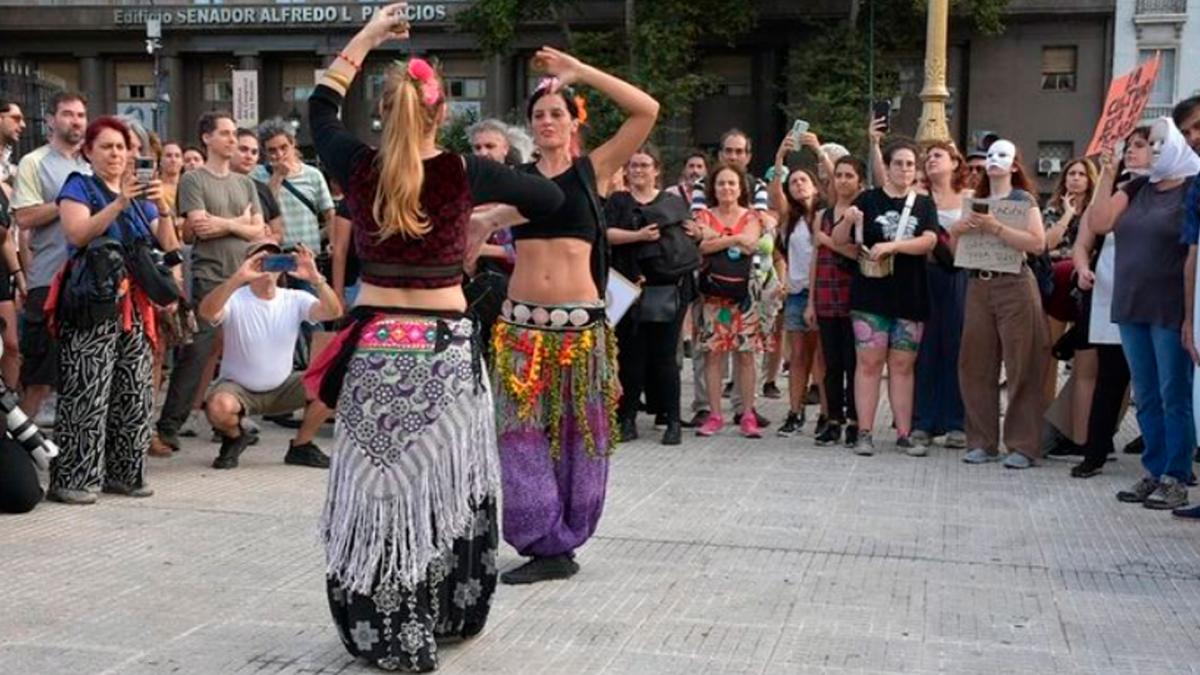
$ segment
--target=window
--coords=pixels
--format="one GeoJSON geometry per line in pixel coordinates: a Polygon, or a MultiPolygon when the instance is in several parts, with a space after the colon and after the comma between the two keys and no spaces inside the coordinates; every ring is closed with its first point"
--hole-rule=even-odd
{"type": "Polygon", "coordinates": [[[285,62],[282,71],[283,102],[296,104],[306,102],[315,87],[315,73],[319,64],[309,61],[285,62]]]}
{"type": "Polygon", "coordinates": [[[1038,142],[1037,173],[1044,176],[1050,176],[1059,174],[1074,155],[1074,143],[1069,141],[1038,142]]]}
{"type": "Polygon", "coordinates": [[[115,75],[117,90],[117,98],[119,102],[132,101],[150,101],[154,99],[155,90],[153,65],[148,62],[118,62],[115,66],[115,75]]]}
{"type": "Polygon", "coordinates": [[[1047,91],[1074,91],[1076,87],[1077,48],[1073,46],[1065,47],[1043,47],[1041,89],[1047,91]]]}
{"type": "Polygon", "coordinates": [[[1156,48],[1152,49],[1139,49],[1138,64],[1143,63],[1153,58],[1156,53],[1162,54],[1158,75],[1148,105],[1153,106],[1172,106],[1176,101],[1175,93],[1176,75],[1176,50],[1172,48],[1156,48]]]}
{"type": "Polygon", "coordinates": [[[232,72],[232,66],[222,61],[209,61],[204,64],[202,77],[203,85],[203,100],[207,103],[231,103],[233,99],[232,72]]]}

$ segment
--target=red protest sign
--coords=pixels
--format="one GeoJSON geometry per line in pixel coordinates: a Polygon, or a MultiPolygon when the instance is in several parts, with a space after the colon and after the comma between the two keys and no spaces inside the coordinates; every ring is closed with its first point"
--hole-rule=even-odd
{"type": "Polygon", "coordinates": [[[1160,66],[1161,54],[1156,53],[1153,58],[1139,65],[1129,72],[1113,80],[1110,86],[1102,115],[1099,121],[1086,154],[1092,156],[1114,148],[1117,142],[1124,139],[1137,125],[1150,97],[1160,66]]]}

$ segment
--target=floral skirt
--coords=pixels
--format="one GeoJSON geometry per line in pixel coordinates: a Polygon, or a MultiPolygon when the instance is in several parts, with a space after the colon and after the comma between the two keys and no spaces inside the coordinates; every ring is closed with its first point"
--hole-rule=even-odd
{"type": "Polygon", "coordinates": [[[486,622],[497,577],[496,493],[500,483],[491,392],[483,371],[473,323],[467,319],[428,316],[382,315],[364,323],[348,362],[337,402],[334,451],[331,461],[328,494],[321,525],[327,560],[327,588],[332,616],[348,652],[387,670],[429,671],[437,667],[437,639],[466,638],[480,633],[486,622]]]}
{"type": "Polygon", "coordinates": [[[493,331],[492,344],[500,461],[504,489],[503,524],[504,539],[525,556],[551,556],[571,553],[595,533],[605,500],[609,456],[616,443],[616,407],[618,396],[615,335],[603,318],[603,307],[551,307],[509,303],[493,331]],[[565,324],[553,318],[576,317],[565,324]]]}

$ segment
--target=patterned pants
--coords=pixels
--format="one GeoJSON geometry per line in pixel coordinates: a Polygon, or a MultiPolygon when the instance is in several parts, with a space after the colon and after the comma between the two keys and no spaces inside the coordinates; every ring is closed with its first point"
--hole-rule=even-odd
{"type": "Polygon", "coordinates": [[[490,498],[474,506],[472,523],[461,537],[455,539],[452,548],[430,564],[426,578],[411,589],[395,581],[377,581],[371,595],[359,594],[343,587],[333,578],[327,576],[327,594],[333,619],[345,647],[351,655],[364,659],[383,670],[425,672],[437,669],[437,640],[468,639],[480,633],[486,624],[496,586],[498,537],[495,500],[490,498]]]}
{"type": "Polygon", "coordinates": [[[100,489],[103,481],[133,487],[142,486],[144,479],[144,454],[150,444],[153,403],[152,376],[152,351],[140,320],[135,318],[132,331],[122,331],[120,317],[87,329],[64,326],[60,339],[59,370],[59,393],[55,438],[61,453],[51,466],[51,487],[77,490],[100,489]]]}

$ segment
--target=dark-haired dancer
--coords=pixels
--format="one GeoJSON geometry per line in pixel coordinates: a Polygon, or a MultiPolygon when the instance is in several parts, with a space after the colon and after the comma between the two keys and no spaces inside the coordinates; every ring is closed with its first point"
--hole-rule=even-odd
{"type": "Polygon", "coordinates": [[[517,254],[507,300],[493,334],[500,452],[504,483],[504,536],[529,562],[501,576],[505,583],[528,583],[571,576],[579,569],[572,554],[595,532],[604,504],[609,454],[616,436],[617,384],[615,338],[605,319],[606,254],[605,227],[597,196],[648,137],[658,115],[658,102],[634,87],[554,49],[543,48],[534,60],[550,76],[532,96],[527,110],[540,160],[520,168],[526,172],[552,179],[566,197],[559,210],[514,230],[517,254]],[[578,156],[579,128],[587,114],[569,85],[585,84],[612,98],[629,116],[615,136],[586,156],[578,156]]]}
{"type": "MultiPolygon", "coordinates": [[[[387,670],[429,671],[437,667],[437,638],[470,638],[484,629],[496,580],[496,493],[500,483],[491,395],[461,286],[462,269],[470,254],[469,240],[479,245],[487,232],[467,232],[474,203],[512,203],[527,217],[544,217],[562,204],[562,192],[547,180],[515,173],[494,162],[442,151],[436,144],[437,132],[448,112],[441,77],[424,60],[412,59],[387,71],[379,107],[384,126],[378,150],[352,136],[337,117],[343,98],[369,51],[388,40],[408,38],[404,4],[382,7],[337,57],[310,98],[312,133],[320,158],[346,192],[363,282],[351,324],[315,361],[308,384],[337,415],[330,481],[321,526],[326,549],[328,595],[334,620],[348,652],[387,670]]],[[[492,215],[495,225],[516,225],[516,209],[505,205],[506,221],[492,215]]]]}

